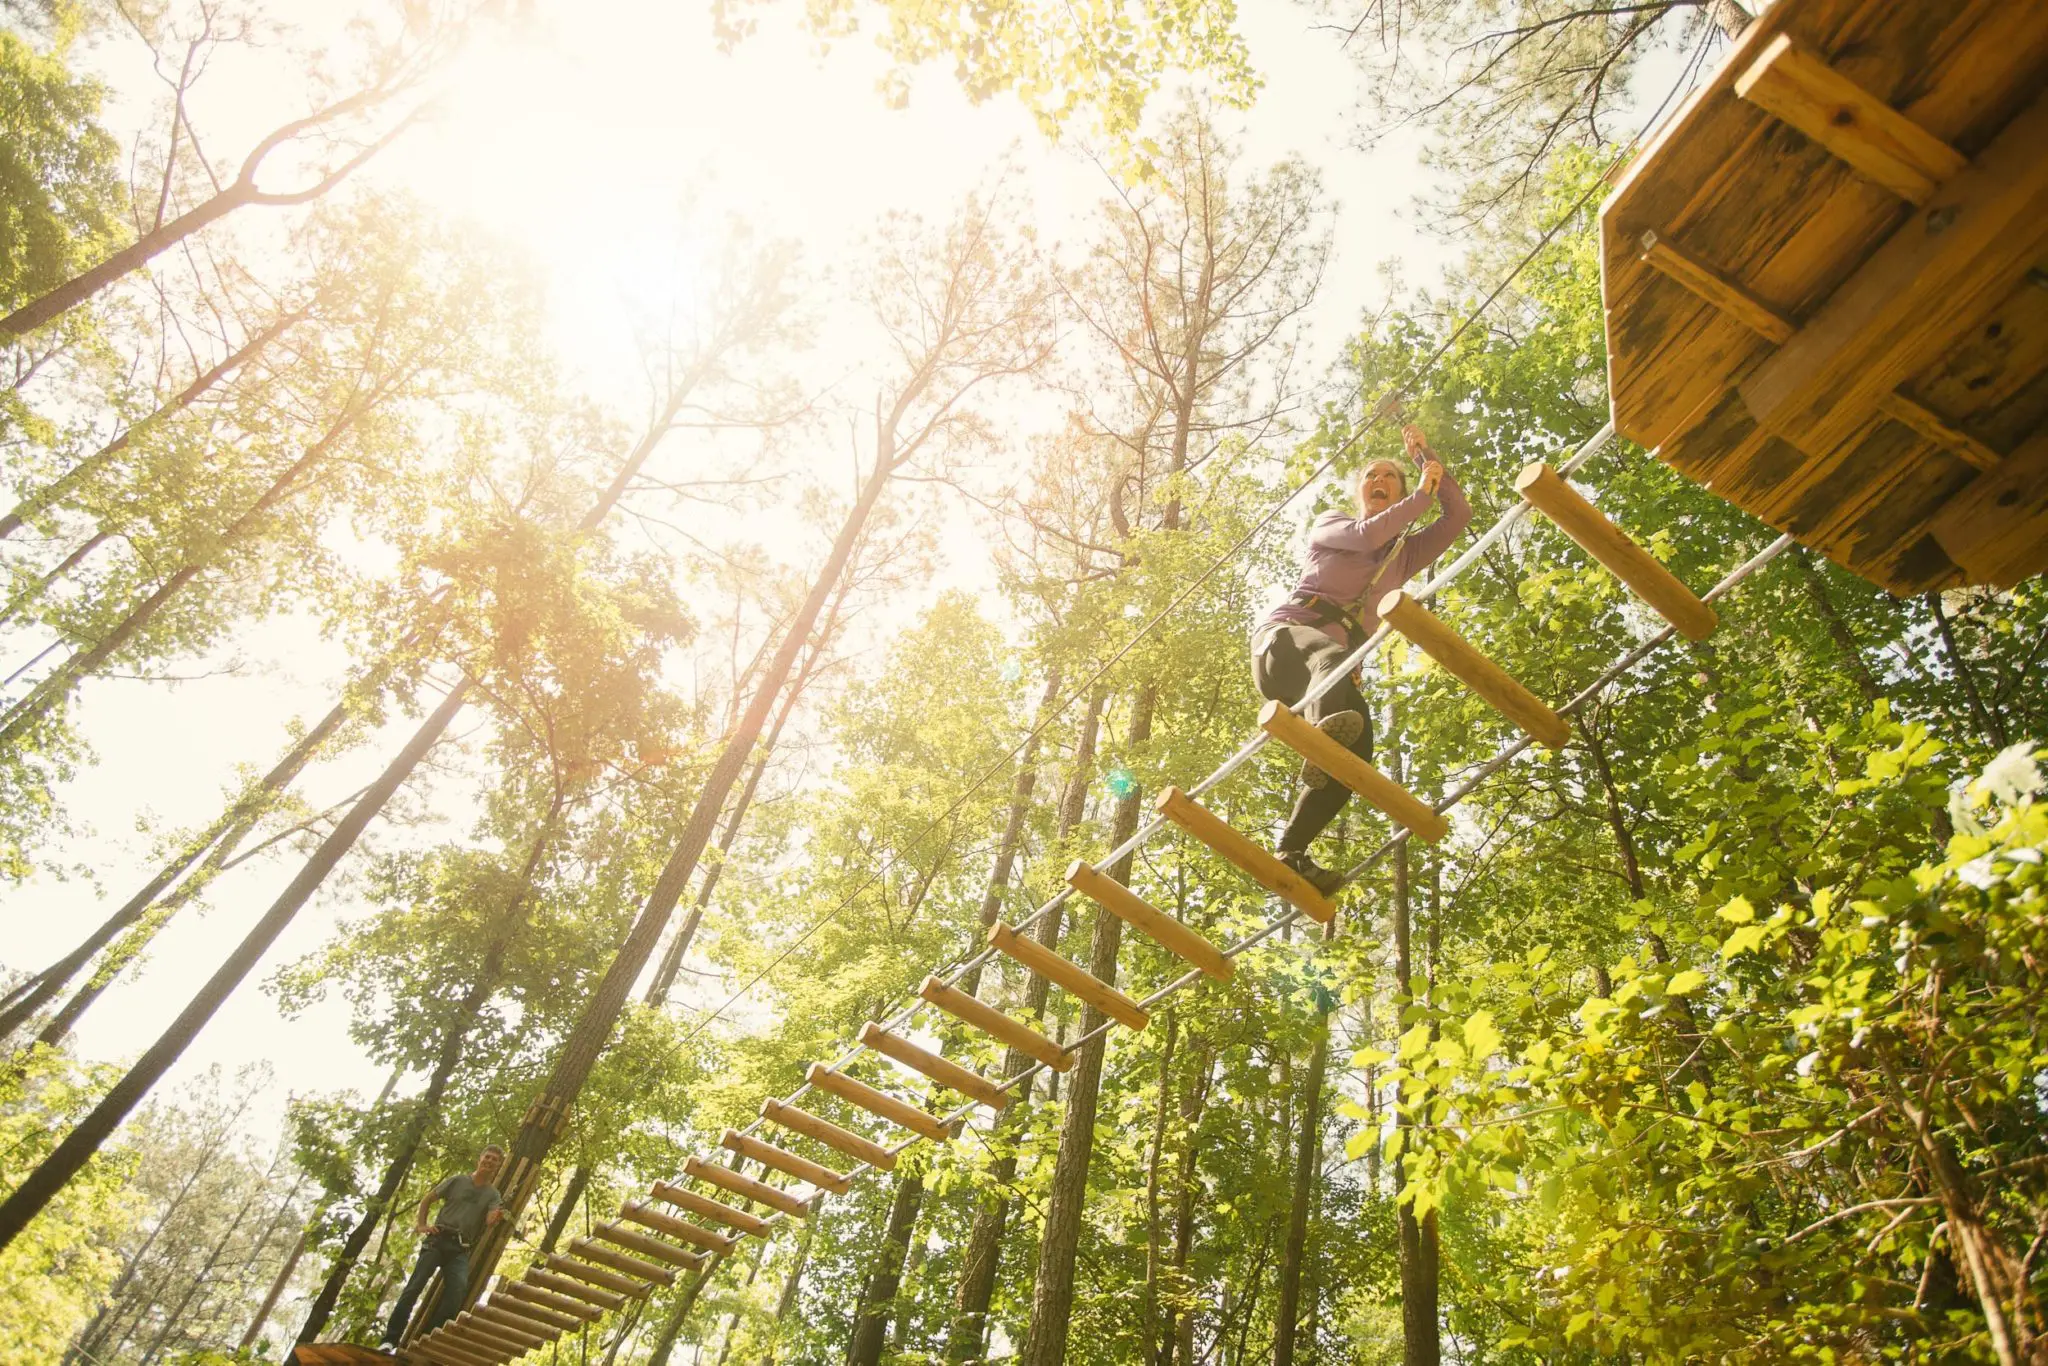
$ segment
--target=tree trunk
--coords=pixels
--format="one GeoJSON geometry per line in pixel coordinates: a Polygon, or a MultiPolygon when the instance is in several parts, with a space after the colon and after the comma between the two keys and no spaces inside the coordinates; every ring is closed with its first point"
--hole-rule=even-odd
{"type": "Polygon", "coordinates": [[[1193,1292],[1188,1269],[1192,1258],[1195,1228],[1195,1200],[1200,1191],[1195,1136],[1205,1114],[1213,1080],[1212,1073],[1216,1056],[1213,1041],[1194,1033],[1191,1026],[1192,1061],[1181,1090],[1180,1135],[1176,1145],[1176,1162],[1173,1253],[1169,1277],[1175,1300],[1154,1360],[1165,1366],[1177,1360],[1181,1366],[1197,1366],[1193,1337],[1195,1316],[1189,1309],[1193,1292]]]}
{"type": "Polygon", "coordinates": [[[325,1326],[354,1265],[409,1174],[429,1126],[439,1114],[441,1100],[462,1056],[462,1049],[478,1015],[500,982],[505,958],[524,923],[539,866],[552,844],[566,801],[558,790],[536,833],[507,905],[499,912],[490,941],[471,985],[450,1013],[427,1086],[416,1102],[397,1140],[381,1183],[352,1227],[307,1315],[296,1341],[313,1342],[325,1326]]]}
{"type": "Polygon", "coordinates": [[[1944,606],[1941,592],[1937,590],[1925,595],[1939,634],[1956,674],[1971,712],[1983,729],[1992,746],[2003,750],[2010,743],[2002,716],[1986,706],[1977,682],[1975,668],[1961,651],[1955,638],[1944,606]]]}
{"type": "Polygon", "coordinates": [[[304,867],[180,1014],[69,1135],[0,1204],[0,1249],[4,1249],[101,1146],[254,967],[447,728],[463,704],[471,686],[467,678],[454,687],[372,785],[330,833],[304,867]]]}
{"type": "Polygon", "coordinates": [[[266,488],[254,503],[218,534],[209,549],[180,565],[160,585],[130,611],[96,643],[63,662],[8,711],[0,725],[0,746],[14,746],[31,726],[70,696],[77,685],[115,655],[197,576],[245,538],[259,521],[297,488],[305,471],[319,463],[365,411],[352,400],[326,432],[266,488]]]}
{"type": "Polygon", "coordinates": [[[879,1366],[886,1345],[891,1314],[926,1192],[922,1178],[917,1172],[906,1172],[898,1177],[887,1216],[883,1237],[863,1286],[846,1359],[848,1366],[879,1366]]]}
{"type": "Polygon", "coordinates": [[[592,1169],[586,1164],[578,1164],[572,1171],[570,1178],[551,1218],[540,1246],[540,1251],[545,1254],[555,1251],[591,1179],[592,1169]]]}
{"type": "Polygon", "coordinates": [[[308,1242],[308,1233],[302,1229],[283,1264],[271,1283],[257,1312],[237,1345],[237,1351],[247,1351],[255,1345],[302,1258],[308,1242]]]}
{"type": "MultiPolygon", "coordinates": [[[[1005,1143],[991,1167],[989,1189],[981,1195],[965,1252],[947,1336],[946,1360],[960,1362],[978,1359],[984,1350],[989,1309],[1000,1265],[1001,1248],[1012,1200],[1006,1191],[1016,1174],[1018,1162],[1013,1143],[1005,1143]]],[[[1085,811],[1105,694],[1093,690],[1077,734],[1071,769],[1057,816],[1057,842],[1064,844],[1079,824],[1085,811]]],[[[1022,1086],[998,1124],[998,1132],[1013,1139],[1028,1114],[1030,1086],[1022,1086]]],[[[1039,974],[1028,975],[1025,1004],[1027,1015],[1042,1018],[1051,984],[1039,974]]],[[[1045,947],[1054,949],[1060,936],[1061,910],[1056,907],[1034,928],[1035,939],[1045,947]]],[[[1027,1055],[1008,1049],[999,1076],[1006,1079],[1023,1071],[1034,1061],[1027,1055]]]]}
{"type": "Polygon", "coordinates": [[[1836,648],[1848,673],[1866,704],[1876,702],[1882,695],[1882,691],[1848,625],[1832,601],[1823,574],[1814,562],[1811,553],[1803,546],[1794,548],[1789,557],[1806,595],[1836,648]]]}
{"type": "Polygon", "coordinates": [[[1307,1235],[1313,1206],[1320,1189],[1322,1097],[1329,1052],[1329,1016],[1324,1015],[1313,1047],[1304,1084],[1296,1148],[1294,1179],[1288,1227],[1279,1278],[1272,1366],[1293,1366],[1306,1253],[1307,1235]]]}
{"type": "MultiPolygon", "coordinates": [[[[260,331],[250,336],[241,347],[193,380],[188,386],[141,420],[125,428],[108,443],[41,488],[28,494],[11,510],[0,517],[0,540],[20,529],[28,519],[65,499],[80,483],[128,447],[137,433],[147,430],[183,410],[305,316],[302,312],[284,314],[260,331]]],[[[95,542],[106,537],[104,531],[94,538],[95,542]]]]}
{"type": "Polygon", "coordinates": [[[537,1181],[541,1164],[551,1149],[562,1122],[610,1037],[636,978],[645,967],[709,839],[719,815],[763,731],[771,706],[792,672],[797,657],[852,556],[855,547],[891,476],[894,450],[886,440],[860,496],[844,522],[825,563],[735,729],[721,749],[671,855],[588,1006],[559,1051],[552,1071],[511,1144],[505,1186],[507,1218],[486,1233],[472,1260],[471,1300],[486,1282],[537,1181]]]}
{"type": "Polygon", "coordinates": [[[260,1183],[235,1211],[226,1230],[214,1243],[201,1267],[193,1277],[177,1305],[166,1317],[163,1324],[141,1358],[141,1366],[151,1366],[173,1331],[184,1323],[185,1312],[193,1300],[208,1283],[214,1269],[251,1209],[263,1194],[260,1183]]]}
{"type": "MultiPolygon", "coordinates": [[[[1064,1359],[1072,1310],[1075,1266],[1085,1208],[1087,1175],[1091,1161],[1100,1082],[1107,1041],[1106,1034],[1083,1045],[1067,1078],[1067,1094],[1033,1293],[1031,1321],[1018,1366],[1060,1366],[1064,1359]]],[[[1094,911],[1088,971],[1104,983],[1115,985],[1123,921],[1099,906],[1094,911]]],[[[1158,691],[1150,684],[1141,687],[1134,701],[1126,745],[1134,749],[1148,740],[1158,691]]],[[[1116,806],[1110,840],[1113,847],[1129,839],[1138,826],[1142,793],[1136,785],[1116,806]]],[[[1086,1037],[1109,1021],[1093,1005],[1083,1007],[1080,1031],[1086,1037]]],[[[1128,853],[1105,872],[1119,883],[1127,883],[1134,857],[1128,853]]]]}
{"type": "Polygon", "coordinates": [[[41,598],[51,586],[61,580],[111,537],[111,532],[100,530],[83,542],[52,569],[9,599],[4,606],[0,606],[0,626],[15,621],[16,616],[41,598]]]}
{"type": "Polygon", "coordinates": [[[1159,1290],[1162,1271],[1160,1201],[1165,1145],[1172,1094],[1173,1065],[1178,1037],[1178,1012],[1170,1005],[1165,1012],[1164,1037],[1161,1048],[1155,1117],[1146,1167],[1145,1219],[1146,1233],[1146,1261],[1140,1317],[1144,1353],[1148,1355],[1160,1337],[1159,1290]]]}
{"type": "Polygon", "coordinates": [[[255,199],[255,186],[239,181],[185,213],[140,238],[134,243],[0,319],[0,341],[8,340],[49,323],[212,222],[255,199]]]}
{"type": "MultiPolygon", "coordinates": [[[[1397,1215],[1403,1327],[1403,1366],[1440,1366],[1441,1348],[1438,1320],[1437,1220],[1433,1211],[1418,1221],[1412,1201],[1400,1203],[1397,1215]]],[[[1410,999],[1413,974],[1409,847],[1404,841],[1393,852],[1393,910],[1396,946],[1397,1004],[1410,999]]],[[[1407,1150],[1414,1123],[1404,1106],[1397,1111],[1397,1127],[1404,1135],[1403,1152],[1407,1150]]],[[[1397,1166],[1394,1176],[1397,1189],[1406,1183],[1397,1166]]],[[[1393,780],[1402,781],[1397,755],[1393,780]]],[[[1398,729],[1398,717],[1391,729],[1398,729]]]]}
{"type": "Polygon", "coordinates": [[[676,1339],[708,1280],[720,1266],[727,1254],[723,1252],[715,1252],[699,1269],[677,1301],[663,1325],[647,1361],[647,1366],[667,1366],[676,1339]]]}

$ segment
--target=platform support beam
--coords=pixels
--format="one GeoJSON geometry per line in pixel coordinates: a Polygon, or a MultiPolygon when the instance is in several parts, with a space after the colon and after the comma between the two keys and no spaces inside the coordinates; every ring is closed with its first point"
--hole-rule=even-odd
{"type": "Polygon", "coordinates": [[[1735,84],[1735,93],[1796,129],[1865,176],[1918,206],[1928,201],[1942,184],[1962,170],[1967,161],[1957,150],[1831,66],[1823,58],[1781,33],[1771,40],[1735,84]]]}

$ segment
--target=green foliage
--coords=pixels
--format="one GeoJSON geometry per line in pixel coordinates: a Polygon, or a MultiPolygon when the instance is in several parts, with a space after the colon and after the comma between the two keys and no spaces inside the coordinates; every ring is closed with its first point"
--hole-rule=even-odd
{"type": "Polygon", "coordinates": [[[59,53],[40,53],[17,33],[0,28],[0,311],[7,311],[61,283],[84,264],[104,253],[121,231],[126,197],[118,144],[97,122],[105,93],[98,82],[72,75],[59,53]]]}

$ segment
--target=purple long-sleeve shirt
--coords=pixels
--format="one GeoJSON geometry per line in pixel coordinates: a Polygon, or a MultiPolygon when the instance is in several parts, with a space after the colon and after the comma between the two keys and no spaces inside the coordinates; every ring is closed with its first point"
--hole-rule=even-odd
{"type": "MultiPolygon", "coordinates": [[[[1385,563],[1390,547],[1428,508],[1433,498],[1419,489],[1372,516],[1354,519],[1334,510],[1320,515],[1311,528],[1307,557],[1297,591],[1313,593],[1347,606],[1368,634],[1378,628],[1377,602],[1440,558],[1471,521],[1471,508],[1455,478],[1445,471],[1436,492],[1443,511],[1436,520],[1407,536],[1394,563],[1385,563]]],[[[1342,623],[1320,623],[1314,609],[1290,600],[1275,608],[1260,624],[1317,624],[1332,638],[1345,644],[1342,623]]]]}

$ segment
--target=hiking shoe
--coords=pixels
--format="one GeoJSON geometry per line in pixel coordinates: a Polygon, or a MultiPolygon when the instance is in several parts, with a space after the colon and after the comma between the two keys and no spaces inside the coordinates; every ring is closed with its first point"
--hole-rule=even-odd
{"type": "Polygon", "coordinates": [[[396,1344],[388,1340],[379,1343],[376,1349],[378,1352],[389,1355],[395,1355],[399,1349],[396,1344]]]}
{"type": "Polygon", "coordinates": [[[1319,892],[1327,896],[1336,892],[1343,885],[1343,876],[1340,872],[1320,866],[1304,851],[1282,851],[1278,856],[1281,863],[1304,879],[1319,892]]]}
{"type": "MultiPolygon", "coordinates": [[[[1316,723],[1317,729],[1344,748],[1349,749],[1363,733],[1365,722],[1363,714],[1354,710],[1346,710],[1326,716],[1316,723]]],[[[1330,782],[1329,774],[1305,760],[1300,775],[1301,782],[1312,790],[1319,790],[1330,782]]]]}

